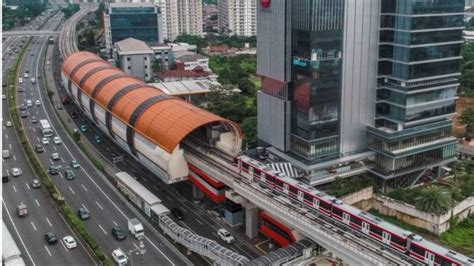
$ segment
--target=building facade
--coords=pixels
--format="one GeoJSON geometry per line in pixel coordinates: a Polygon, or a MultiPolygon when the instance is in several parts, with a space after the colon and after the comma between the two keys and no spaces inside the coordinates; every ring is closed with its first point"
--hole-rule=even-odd
{"type": "Polygon", "coordinates": [[[143,81],[147,81],[152,78],[152,66],[154,58],[154,52],[145,42],[131,38],[126,39],[115,43],[115,57],[116,61],[122,70],[128,74],[137,78],[143,81]]]}
{"type": "Polygon", "coordinates": [[[161,42],[163,41],[160,14],[158,7],[151,3],[112,3],[107,6],[104,16],[104,24],[105,32],[106,48],[111,54],[114,43],[129,38],[134,38],[142,41],[161,42]]]}
{"type": "Polygon", "coordinates": [[[155,0],[155,2],[160,8],[162,16],[163,25],[164,39],[172,41],[179,35],[184,33],[194,35],[203,36],[202,1],[203,0],[155,0]]]}
{"type": "Polygon", "coordinates": [[[256,18],[257,0],[220,0],[217,2],[218,8],[218,24],[219,32],[226,35],[251,36],[255,36],[257,28],[256,23],[256,18]]]}
{"type": "Polygon", "coordinates": [[[290,162],[298,162],[310,176],[319,171],[318,165],[339,164],[347,158],[359,158],[363,155],[373,160],[373,172],[383,180],[389,180],[402,175],[411,182],[425,172],[451,161],[453,140],[448,133],[451,123],[449,119],[453,113],[460,59],[460,46],[462,42],[462,12],[465,0],[336,0],[332,1],[316,0],[292,0],[288,1],[260,1],[257,6],[258,46],[257,72],[262,78],[262,89],[258,94],[258,137],[264,143],[271,146],[270,151],[290,162]],[[422,134],[428,130],[431,134],[422,134]]]}

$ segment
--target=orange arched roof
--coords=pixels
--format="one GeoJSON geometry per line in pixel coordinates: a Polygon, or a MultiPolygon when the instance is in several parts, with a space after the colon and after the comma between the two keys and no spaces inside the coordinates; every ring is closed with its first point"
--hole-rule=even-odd
{"type": "Polygon", "coordinates": [[[217,123],[224,124],[240,138],[242,138],[242,132],[236,124],[175,97],[167,96],[162,92],[131,76],[125,76],[123,71],[116,68],[110,69],[102,69],[86,77],[86,73],[92,69],[109,64],[90,52],[78,52],[69,56],[62,65],[62,73],[78,86],[80,81],[84,78],[81,90],[90,97],[91,93],[97,85],[106,79],[118,74],[123,74],[106,83],[96,95],[95,99],[96,103],[106,109],[110,101],[119,91],[132,86],[136,88],[125,93],[115,101],[111,111],[112,115],[130,126],[132,115],[138,107],[143,108],[143,103],[152,98],[157,100],[149,103],[135,120],[135,131],[140,133],[148,139],[170,153],[188,135],[197,128],[210,124],[217,123]]]}

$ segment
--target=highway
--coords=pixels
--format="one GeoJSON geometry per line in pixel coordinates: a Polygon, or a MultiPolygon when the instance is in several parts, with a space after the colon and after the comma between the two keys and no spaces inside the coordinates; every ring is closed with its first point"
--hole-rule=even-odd
{"type": "MultiPolygon", "coordinates": [[[[66,249],[64,245],[58,242],[56,245],[47,245],[44,239],[44,234],[48,232],[54,233],[59,239],[67,235],[74,235],[62,217],[58,215],[53,203],[44,189],[34,189],[30,182],[36,177],[26,158],[16,137],[12,127],[7,127],[2,123],[3,136],[2,143],[3,149],[10,149],[10,158],[3,160],[3,172],[9,174],[9,183],[3,183],[2,210],[3,219],[5,222],[22,253],[22,257],[28,265],[76,265],[80,264],[85,265],[94,263],[91,258],[86,252],[83,246],[70,250],[66,249]],[[18,217],[16,209],[21,202],[27,206],[29,213],[27,217],[23,218],[18,217]],[[11,170],[14,166],[21,169],[23,173],[18,177],[12,177],[11,170]]],[[[22,39],[26,41],[27,38],[16,37],[8,38],[8,47],[17,47],[20,43],[22,39]]],[[[3,53],[7,55],[2,62],[4,66],[9,65],[15,60],[17,54],[13,54],[3,53]]],[[[4,122],[10,120],[7,103],[3,100],[2,112],[3,112],[2,118],[4,122]]],[[[3,68],[3,75],[5,76],[9,69],[3,68]]],[[[53,25],[44,25],[47,27],[53,25]]]]}
{"type": "MultiPolygon", "coordinates": [[[[125,252],[138,249],[139,242],[129,235],[126,240],[120,242],[114,239],[111,233],[112,226],[119,225],[127,230],[127,218],[133,218],[134,214],[121,201],[119,197],[114,194],[109,184],[105,182],[95,170],[86,158],[82,156],[80,152],[62,128],[54,113],[41,79],[33,85],[28,79],[34,77],[43,76],[43,68],[49,68],[50,57],[46,61],[44,54],[49,46],[47,37],[34,37],[35,41],[22,64],[20,73],[23,77],[26,70],[30,71],[29,78],[24,80],[23,86],[27,93],[18,95],[18,105],[29,100],[35,101],[39,100],[42,105],[28,108],[28,118],[23,118],[22,122],[25,128],[30,145],[34,146],[41,143],[42,134],[38,123],[34,124],[30,121],[31,115],[39,119],[48,119],[57,135],[61,138],[62,143],[56,146],[50,137],[49,144],[44,145],[45,153],[36,153],[45,170],[52,164],[61,165],[62,169],[59,175],[52,176],[53,180],[65,198],[76,211],[81,207],[86,208],[92,217],[84,222],[88,231],[94,236],[109,257],[114,249],[120,248],[125,252]],[[82,167],[74,170],[76,177],[73,181],[64,178],[64,170],[74,158],[82,167]],[[52,153],[59,153],[60,161],[53,162],[50,157],[52,153]]],[[[144,243],[146,251],[145,256],[139,256],[135,251],[128,257],[134,262],[141,262],[146,264],[175,265],[185,265],[190,263],[174,247],[165,245],[161,239],[152,233],[150,228],[145,228],[146,237],[144,243]]]]}

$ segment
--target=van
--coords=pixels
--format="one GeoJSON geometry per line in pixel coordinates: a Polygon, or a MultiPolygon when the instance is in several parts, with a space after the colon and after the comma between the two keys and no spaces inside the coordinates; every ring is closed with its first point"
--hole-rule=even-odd
{"type": "Polygon", "coordinates": [[[9,150],[7,149],[8,150],[3,150],[2,153],[2,158],[4,159],[8,159],[10,156],[9,150]]]}

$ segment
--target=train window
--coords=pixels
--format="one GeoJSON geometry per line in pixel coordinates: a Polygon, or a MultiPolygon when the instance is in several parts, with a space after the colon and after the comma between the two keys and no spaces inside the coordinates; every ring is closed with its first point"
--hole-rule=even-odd
{"type": "Polygon", "coordinates": [[[441,266],[449,266],[453,265],[451,261],[444,258],[438,255],[435,255],[435,263],[441,266]]]}
{"type": "Polygon", "coordinates": [[[375,226],[371,226],[370,231],[375,234],[381,236],[382,236],[382,230],[379,228],[375,226]]]}
{"type": "Polygon", "coordinates": [[[411,244],[411,246],[410,250],[415,253],[421,256],[424,256],[425,252],[425,250],[413,244],[411,244]]]}
{"type": "Polygon", "coordinates": [[[275,185],[278,187],[282,188],[283,186],[283,182],[281,180],[277,179],[275,179],[275,185]]]}
{"type": "Polygon", "coordinates": [[[392,242],[393,242],[403,247],[406,247],[406,239],[403,239],[395,235],[392,235],[392,242]]]}
{"type": "Polygon", "coordinates": [[[298,191],[299,192],[297,188],[292,186],[289,186],[289,191],[295,195],[298,195],[298,191]]]}
{"type": "Polygon", "coordinates": [[[362,220],[356,216],[352,215],[351,216],[351,222],[356,224],[360,226],[361,226],[362,220]]]}
{"type": "Polygon", "coordinates": [[[273,184],[275,182],[275,178],[272,176],[268,174],[266,176],[266,180],[271,183],[273,184]]]}
{"type": "Polygon", "coordinates": [[[311,194],[305,193],[304,194],[304,199],[310,202],[312,202],[313,196],[311,194]]]}
{"type": "Polygon", "coordinates": [[[318,200],[315,196],[313,199],[313,206],[314,208],[319,209],[319,205],[320,203],[319,198],[318,200]]]}
{"type": "Polygon", "coordinates": [[[275,225],[269,221],[268,221],[263,218],[262,217],[261,224],[261,225],[266,227],[273,231],[274,232],[288,240],[290,240],[288,233],[287,233],[279,227],[275,225]]]}
{"type": "Polygon", "coordinates": [[[342,212],[343,214],[342,210],[341,210],[337,208],[333,208],[333,213],[340,217],[342,217],[342,212]]]}
{"type": "Polygon", "coordinates": [[[304,200],[304,192],[302,191],[298,191],[298,200],[303,202],[304,200]]]}
{"type": "Polygon", "coordinates": [[[330,211],[331,209],[331,204],[328,203],[324,201],[320,201],[320,205],[319,205],[320,207],[330,211]]]}

